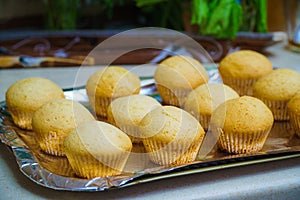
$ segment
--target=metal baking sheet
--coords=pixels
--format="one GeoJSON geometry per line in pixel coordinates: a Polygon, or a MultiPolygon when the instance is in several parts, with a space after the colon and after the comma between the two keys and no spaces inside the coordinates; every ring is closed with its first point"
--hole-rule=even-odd
{"type": "MultiPolygon", "coordinates": [[[[215,148],[203,159],[198,157],[194,162],[188,164],[177,166],[159,166],[146,159],[141,165],[137,166],[137,158],[131,155],[124,169],[136,167],[134,171],[126,172],[117,176],[111,176],[103,178],[84,179],[76,177],[65,157],[59,157],[48,155],[41,150],[35,141],[34,132],[21,130],[14,125],[10,115],[7,110],[5,102],[1,102],[0,115],[0,140],[4,143],[11,149],[21,172],[26,176],[37,184],[57,190],[76,191],[101,191],[115,189],[135,185],[142,183],[171,177],[204,172],[208,171],[271,161],[296,157],[300,157],[300,138],[296,136],[289,122],[275,122],[267,140],[263,148],[260,152],[254,154],[240,155],[232,155],[222,152],[215,148]]],[[[65,89],[66,98],[76,100],[88,107],[88,99],[84,87],[65,89]]],[[[142,79],[142,89],[141,93],[153,96],[159,100],[159,96],[156,94],[156,90],[153,79],[142,79]]],[[[210,82],[221,82],[216,68],[207,68],[210,78],[210,82]]],[[[133,152],[137,153],[144,152],[143,145],[134,145],[133,152]]]]}

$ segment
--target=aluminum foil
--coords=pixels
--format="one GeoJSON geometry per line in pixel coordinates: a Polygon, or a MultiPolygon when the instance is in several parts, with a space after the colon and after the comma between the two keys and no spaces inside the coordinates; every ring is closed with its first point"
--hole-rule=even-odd
{"type": "MultiPolygon", "coordinates": [[[[26,176],[37,184],[57,190],[78,191],[101,191],[124,187],[170,177],[196,173],[212,170],[222,169],[228,167],[240,166],[250,164],[300,156],[300,138],[294,135],[294,132],[289,122],[275,122],[267,140],[263,148],[260,152],[249,155],[231,155],[220,151],[216,148],[211,151],[204,159],[197,158],[194,162],[184,165],[176,166],[160,166],[153,164],[150,160],[141,167],[130,173],[126,172],[117,176],[110,176],[103,178],[84,179],[76,177],[66,158],[53,156],[47,154],[41,151],[35,140],[34,132],[21,130],[13,124],[11,117],[7,110],[5,102],[1,102],[0,117],[0,140],[4,143],[11,149],[21,172],[26,176]]],[[[66,98],[76,100],[88,107],[88,99],[84,87],[65,89],[66,98]]],[[[160,98],[157,94],[153,79],[144,79],[142,82],[142,94],[150,95],[160,100],[160,98]]],[[[221,82],[217,69],[213,65],[206,68],[209,73],[210,78],[210,82],[221,82]]],[[[132,167],[131,164],[139,162],[133,158],[129,157],[128,163],[125,167],[132,167]]],[[[141,145],[135,145],[133,149],[136,152],[140,152],[145,151],[141,145]]]]}

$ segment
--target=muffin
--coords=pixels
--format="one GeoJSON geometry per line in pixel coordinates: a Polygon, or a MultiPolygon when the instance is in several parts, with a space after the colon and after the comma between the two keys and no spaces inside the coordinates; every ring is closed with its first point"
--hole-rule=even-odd
{"type": "Polygon", "coordinates": [[[116,126],[126,133],[129,136],[133,143],[137,143],[142,142],[138,135],[138,127],[139,123],[145,115],[153,109],[161,105],[157,100],[149,96],[141,95],[130,95],[132,96],[121,97],[113,100],[108,108],[107,119],[108,117],[108,122],[116,126]]]}
{"type": "Polygon", "coordinates": [[[140,80],[138,76],[131,72],[121,67],[114,66],[110,66],[99,70],[92,74],[88,80],[86,85],[86,89],[90,104],[92,108],[95,112],[97,116],[105,118],[107,117],[107,108],[112,100],[124,96],[128,96],[134,94],[138,94],[140,90],[140,80]]]}
{"type": "Polygon", "coordinates": [[[184,102],[186,97],[193,89],[202,84],[207,83],[209,78],[207,73],[205,69],[200,62],[190,57],[184,56],[172,56],[162,61],[156,68],[154,77],[159,95],[160,95],[164,104],[172,105],[180,107],[184,102]]]}
{"type": "Polygon", "coordinates": [[[139,132],[140,136],[151,161],[160,165],[169,165],[171,164],[176,165],[185,164],[194,161],[196,157],[205,134],[203,129],[199,122],[191,115],[185,111],[174,106],[162,106],[154,109],[145,116],[140,123],[139,132]]]}
{"type": "Polygon", "coordinates": [[[291,98],[287,104],[287,108],[290,119],[290,122],[294,129],[296,134],[300,137],[300,89],[299,91],[295,96],[291,98]]]}
{"type": "Polygon", "coordinates": [[[95,120],[93,116],[84,106],[77,102],[71,100],[63,99],[58,99],[47,103],[44,105],[35,112],[33,116],[32,123],[33,131],[35,132],[36,140],[42,150],[47,153],[52,155],[59,156],[64,156],[65,154],[63,148],[63,142],[65,138],[74,128],[82,123],[93,120],[95,120]]]}
{"type": "Polygon", "coordinates": [[[288,120],[289,116],[286,107],[287,102],[300,90],[300,74],[296,71],[289,69],[284,68],[280,68],[273,71],[272,73],[261,78],[253,85],[253,96],[260,99],[270,108],[273,113],[275,120],[288,120]]]}
{"type": "Polygon", "coordinates": [[[112,176],[117,175],[121,173],[125,165],[131,150],[132,144],[129,137],[119,129],[107,123],[98,121],[91,121],[80,125],[67,136],[64,142],[64,148],[68,159],[76,175],[83,178],[88,178],[112,176]]]}
{"type": "Polygon", "coordinates": [[[26,78],[18,81],[11,85],[6,92],[6,103],[10,114],[11,114],[13,122],[19,127],[23,129],[32,130],[32,119],[34,112],[44,104],[52,100],[60,98],[64,98],[64,94],[62,89],[58,85],[52,81],[44,78],[36,77],[29,77],[31,78],[26,78]]]}
{"type": "Polygon", "coordinates": [[[236,154],[240,154],[256,152],[261,150],[272,127],[274,119],[272,113],[268,107],[260,100],[256,98],[248,96],[243,96],[238,98],[237,98],[226,101],[216,108],[212,115],[211,122],[211,129],[213,134],[218,140],[218,145],[221,150],[231,153],[236,154]]]}
{"type": "Polygon", "coordinates": [[[267,57],[257,52],[250,50],[241,50],[228,55],[221,60],[220,64],[218,69],[224,84],[228,85],[236,91],[237,91],[239,95],[252,95],[252,86],[259,78],[268,74],[272,72],[272,64],[267,57]]]}
{"type": "Polygon", "coordinates": [[[208,129],[210,122],[211,115],[214,109],[227,100],[239,97],[238,93],[228,86],[223,84],[211,83],[207,83],[209,84],[204,84],[200,86],[199,86],[195,89],[188,95],[184,105],[184,110],[185,110],[191,114],[197,119],[198,119],[204,130],[208,130],[208,129]]]}

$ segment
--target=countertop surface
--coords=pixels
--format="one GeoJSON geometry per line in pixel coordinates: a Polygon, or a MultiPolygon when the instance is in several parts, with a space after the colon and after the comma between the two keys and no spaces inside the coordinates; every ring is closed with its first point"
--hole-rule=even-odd
{"type": "MultiPolygon", "coordinates": [[[[300,157],[296,158],[251,165],[218,170],[183,176],[150,182],[124,188],[102,192],[76,192],[58,191],[46,188],[35,183],[30,180],[20,172],[15,160],[9,148],[1,142],[0,147],[0,199],[85,199],[83,198],[96,199],[114,198],[121,199],[223,199],[300,199],[300,157]]],[[[87,79],[98,67],[70,67],[66,68],[60,68],[10,69],[0,70],[0,101],[5,101],[5,92],[12,83],[23,78],[33,76],[39,76],[48,78],[58,83],[62,88],[66,88],[84,85],[87,79]]],[[[284,43],[279,43],[265,49],[269,58],[276,67],[286,67],[300,71],[300,54],[287,51],[284,43]]],[[[142,68],[133,68],[141,76],[151,76],[156,68],[152,66],[145,66],[142,68]]]]}

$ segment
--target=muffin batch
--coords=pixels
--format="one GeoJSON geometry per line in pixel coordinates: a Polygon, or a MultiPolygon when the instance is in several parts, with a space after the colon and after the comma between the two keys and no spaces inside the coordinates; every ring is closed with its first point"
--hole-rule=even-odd
{"type": "Polygon", "coordinates": [[[139,94],[141,88],[139,76],[121,67],[110,66],[97,71],[91,75],[86,84],[86,89],[89,100],[91,111],[78,102],[65,99],[62,89],[51,81],[43,78],[33,77],[18,81],[9,88],[6,93],[6,103],[15,125],[22,129],[34,131],[35,139],[43,152],[55,156],[66,156],[77,177],[88,178],[112,176],[126,172],[124,168],[133,152],[134,146],[139,145],[143,147],[145,155],[155,164],[169,166],[186,164],[195,161],[205,137],[215,138],[219,150],[232,154],[251,154],[261,150],[267,138],[275,120],[289,120],[300,137],[300,73],[289,69],[273,69],[272,64],[266,57],[259,53],[248,50],[242,50],[226,56],[221,62],[218,69],[224,84],[209,83],[208,73],[199,61],[186,56],[172,56],[164,60],[157,66],[154,77],[157,89],[163,102],[158,102],[155,98],[139,94]]]}

